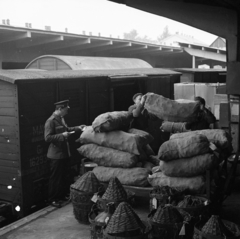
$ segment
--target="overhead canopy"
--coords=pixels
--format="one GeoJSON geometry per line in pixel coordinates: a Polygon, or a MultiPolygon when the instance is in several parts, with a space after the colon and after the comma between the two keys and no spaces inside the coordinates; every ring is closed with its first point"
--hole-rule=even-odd
{"type": "Polygon", "coordinates": [[[110,1],[123,4],[140,10],[154,14],[172,19],[208,32],[224,38],[227,40],[227,65],[228,69],[227,78],[227,94],[240,94],[239,88],[240,70],[239,72],[240,52],[240,28],[239,24],[240,14],[240,0],[182,0],[147,0],[149,1],[141,0],[108,0],[110,1]]]}
{"type": "Polygon", "coordinates": [[[226,62],[226,50],[214,48],[202,46],[191,44],[183,43],[179,43],[179,44],[184,50],[184,51],[193,56],[206,59],[209,59],[222,62],[226,62]]]}
{"type": "Polygon", "coordinates": [[[166,17],[212,33],[218,36],[225,38],[232,36],[236,36],[237,32],[237,16],[236,9],[240,9],[240,2],[236,0],[235,1],[231,0],[180,0],[147,0],[108,0],[110,1],[127,5],[128,6],[154,14],[166,17]]]}
{"type": "Polygon", "coordinates": [[[64,71],[49,71],[29,69],[23,70],[0,70],[0,80],[2,80],[13,84],[18,83],[25,81],[35,81],[39,80],[43,81],[56,80],[60,79],[62,80],[77,79],[81,79],[103,77],[107,77],[111,78],[118,77],[122,76],[122,79],[127,79],[133,77],[139,76],[141,78],[145,76],[156,75],[162,75],[160,76],[169,75],[180,75],[181,73],[174,71],[166,69],[158,68],[146,68],[142,69],[135,69],[101,70],[86,70],[64,71]]]}
{"type": "Polygon", "coordinates": [[[138,53],[149,55],[156,54],[164,55],[169,54],[178,54],[184,51],[178,47],[168,46],[161,46],[158,44],[147,43],[131,40],[109,37],[95,36],[90,33],[89,34],[76,34],[65,32],[59,32],[51,30],[41,30],[30,27],[17,27],[10,25],[0,25],[0,43],[3,48],[8,44],[12,44],[16,50],[22,53],[28,51],[32,51],[44,49],[45,54],[53,54],[56,52],[70,52],[67,54],[74,52],[75,55],[85,55],[89,52],[94,53],[95,56],[110,53],[117,56],[120,53],[137,55],[135,54],[138,53]]]}
{"type": "Polygon", "coordinates": [[[174,68],[174,70],[182,72],[190,73],[201,72],[215,72],[222,73],[226,73],[226,69],[216,69],[212,68],[208,69],[198,68],[174,68]]]}
{"type": "Polygon", "coordinates": [[[207,51],[203,51],[198,49],[188,48],[184,48],[184,52],[185,51],[192,56],[208,59],[214,60],[222,62],[226,62],[226,55],[216,53],[207,51]]]}

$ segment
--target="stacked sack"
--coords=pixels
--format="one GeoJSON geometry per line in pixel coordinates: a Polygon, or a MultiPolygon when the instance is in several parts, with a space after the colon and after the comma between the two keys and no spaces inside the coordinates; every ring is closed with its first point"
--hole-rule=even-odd
{"type": "Polygon", "coordinates": [[[143,168],[143,162],[148,159],[148,156],[150,149],[149,143],[153,140],[152,136],[146,132],[134,129],[130,129],[128,132],[122,131],[127,129],[132,119],[131,115],[127,112],[123,111],[117,112],[110,112],[99,115],[94,121],[91,126],[87,126],[78,141],[83,145],[77,150],[80,154],[99,165],[92,170],[100,182],[109,182],[112,177],[117,177],[122,184],[136,186],[147,186],[148,182],[147,178],[149,173],[151,172],[151,168],[143,168]]]}
{"type": "Polygon", "coordinates": [[[220,162],[219,159],[214,152],[218,148],[214,147],[214,142],[216,145],[225,144],[227,149],[229,144],[225,131],[221,130],[213,131],[215,130],[203,130],[200,132],[195,132],[197,131],[175,134],[173,134],[170,139],[162,144],[159,149],[158,156],[160,160],[159,166],[153,170],[153,174],[149,176],[148,180],[152,186],[168,186],[176,189],[180,191],[186,190],[190,192],[199,193],[204,189],[205,183],[205,177],[204,177],[206,170],[210,170],[217,166],[220,162]]]}
{"type": "Polygon", "coordinates": [[[147,93],[146,95],[146,99],[144,107],[146,108],[148,112],[155,115],[160,119],[164,121],[171,122],[193,122],[197,120],[198,113],[200,110],[200,105],[199,103],[195,101],[185,100],[173,100],[169,99],[157,94],[151,93],[147,93]]]}
{"type": "Polygon", "coordinates": [[[165,132],[173,133],[182,132],[187,132],[186,124],[190,122],[196,122],[198,113],[200,110],[200,105],[198,102],[184,99],[172,100],[156,94],[151,93],[147,93],[146,96],[145,108],[151,113],[155,115],[160,119],[163,120],[162,124],[160,129],[165,132]]]}

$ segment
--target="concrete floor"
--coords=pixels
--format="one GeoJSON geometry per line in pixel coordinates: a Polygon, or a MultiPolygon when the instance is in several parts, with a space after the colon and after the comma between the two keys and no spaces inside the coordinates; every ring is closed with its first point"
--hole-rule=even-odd
{"type": "MultiPolygon", "coordinates": [[[[80,224],[75,218],[73,214],[73,207],[71,203],[59,209],[54,208],[50,206],[46,209],[42,210],[42,215],[38,217],[30,222],[24,223],[24,219],[22,225],[18,226],[19,222],[13,223],[16,225],[9,225],[10,228],[4,228],[0,229],[0,238],[3,239],[90,239],[90,226],[88,225],[80,224]],[[14,229],[4,234],[4,230],[6,231],[9,229],[14,229]]],[[[145,201],[139,205],[134,208],[141,219],[145,220],[147,217],[149,206],[148,201],[145,201]]]]}
{"type": "MultiPolygon", "coordinates": [[[[38,215],[36,215],[37,218],[29,222],[23,222],[18,225],[16,224],[20,222],[17,222],[10,227],[11,231],[4,233],[4,228],[0,229],[0,238],[3,239],[78,239],[90,239],[90,226],[88,225],[80,224],[75,218],[73,214],[73,208],[71,203],[59,209],[49,207],[45,209],[38,215]]],[[[222,209],[222,218],[236,223],[240,226],[240,191],[237,187],[232,194],[227,199],[224,203],[222,209]]],[[[146,220],[149,209],[149,205],[147,199],[136,206],[134,209],[142,220],[146,220]]],[[[5,232],[7,231],[5,227],[5,232]]]]}

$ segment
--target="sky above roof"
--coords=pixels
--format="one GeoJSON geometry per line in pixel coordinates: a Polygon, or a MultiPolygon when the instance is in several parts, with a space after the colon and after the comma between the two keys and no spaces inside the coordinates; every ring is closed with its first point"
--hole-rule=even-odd
{"type": "Polygon", "coordinates": [[[26,23],[32,23],[32,28],[41,29],[45,29],[45,26],[52,26],[50,30],[64,32],[66,27],[70,33],[82,34],[84,30],[87,36],[90,32],[97,36],[100,32],[101,36],[117,38],[123,38],[123,33],[129,32],[134,29],[138,32],[139,36],[143,37],[146,36],[155,41],[162,33],[165,26],[168,26],[170,33],[173,34],[177,32],[181,34],[192,36],[207,44],[211,44],[216,38],[216,36],[178,22],[162,17],[122,5],[104,0],[0,0],[1,7],[0,12],[1,19],[10,19],[10,25],[20,27],[24,27],[26,23]]]}

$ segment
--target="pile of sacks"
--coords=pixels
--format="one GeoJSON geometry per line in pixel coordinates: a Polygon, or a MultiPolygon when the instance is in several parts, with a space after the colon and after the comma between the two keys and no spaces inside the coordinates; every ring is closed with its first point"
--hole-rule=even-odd
{"type": "Polygon", "coordinates": [[[172,133],[183,132],[187,132],[186,124],[190,122],[197,122],[197,116],[200,110],[200,104],[195,101],[183,99],[173,100],[169,99],[157,94],[151,93],[147,93],[146,96],[145,108],[152,114],[156,115],[159,119],[163,120],[162,127],[161,125],[161,130],[167,132],[172,133]]]}
{"type": "Polygon", "coordinates": [[[136,186],[145,186],[149,185],[147,178],[151,170],[154,165],[146,161],[150,158],[149,155],[154,154],[149,145],[153,139],[151,135],[144,131],[134,129],[130,129],[126,131],[132,119],[128,112],[124,111],[117,112],[110,112],[99,115],[93,122],[91,126],[86,126],[78,141],[83,145],[77,150],[81,155],[89,159],[98,165],[93,171],[100,182],[109,182],[112,177],[117,177],[122,184],[136,186]]]}
{"type": "Polygon", "coordinates": [[[158,167],[153,168],[153,174],[147,178],[152,186],[168,186],[176,189],[180,191],[201,192],[205,187],[205,174],[206,170],[210,170],[216,168],[221,162],[221,154],[228,155],[233,151],[229,136],[226,131],[219,129],[214,130],[210,129],[208,130],[202,130],[173,134],[168,141],[164,142],[159,148],[158,157],[160,159],[160,163],[158,167]]]}
{"type": "Polygon", "coordinates": [[[192,122],[196,120],[197,118],[198,113],[200,110],[200,105],[198,102],[189,100],[181,99],[177,100],[173,100],[166,98],[161,95],[156,94],[152,93],[147,93],[146,95],[146,99],[144,107],[152,114],[156,115],[159,119],[170,122],[192,122]]]}

